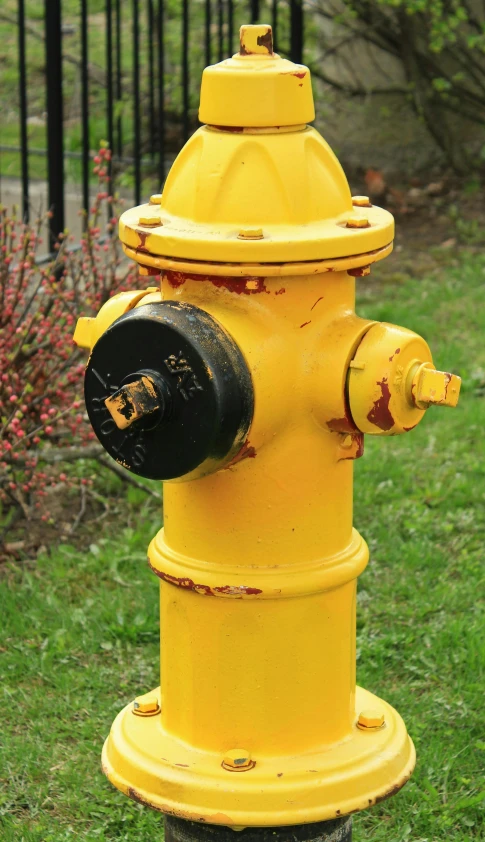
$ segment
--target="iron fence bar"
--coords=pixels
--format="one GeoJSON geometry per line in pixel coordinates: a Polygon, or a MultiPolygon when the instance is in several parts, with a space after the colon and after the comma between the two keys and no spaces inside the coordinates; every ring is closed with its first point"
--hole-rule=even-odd
{"type": "Polygon", "coordinates": [[[154,26],[154,19],[153,0],[147,0],[147,20],[148,56],[149,78],[149,151],[152,158],[155,156],[155,101],[154,78],[154,52],[153,48],[154,26]]]}
{"type": "Polygon", "coordinates": [[[138,0],[133,0],[132,10],[133,16],[133,125],[134,144],[133,153],[135,161],[134,167],[135,185],[135,204],[139,205],[141,201],[141,172],[140,161],[141,151],[140,146],[141,138],[140,115],[139,56],[139,35],[138,0]]]}
{"type": "MultiPolygon", "coordinates": [[[[81,111],[82,133],[82,196],[83,210],[89,211],[89,117],[88,104],[89,90],[88,67],[88,32],[87,9],[87,0],[81,0],[81,111]]],[[[87,221],[87,215],[84,219],[84,225],[87,221]]]]}
{"type": "Polygon", "coordinates": [[[278,0],[272,0],[272,24],[273,44],[273,48],[274,52],[277,52],[277,41],[278,7],[278,0]]]}
{"type": "Polygon", "coordinates": [[[26,69],[25,38],[25,9],[24,0],[18,0],[18,48],[19,70],[19,94],[20,118],[21,162],[22,196],[22,214],[24,222],[29,222],[29,179],[28,156],[27,117],[27,92],[26,69]]]}
{"type": "Polygon", "coordinates": [[[222,61],[224,57],[224,39],[223,35],[224,23],[224,13],[223,0],[217,0],[218,29],[218,62],[222,61]]]}
{"type": "Polygon", "coordinates": [[[231,57],[233,53],[234,29],[234,11],[233,0],[228,0],[227,13],[228,25],[228,56],[231,57]]]}
{"type": "Polygon", "coordinates": [[[189,4],[188,0],[183,0],[182,9],[182,91],[183,113],[183,139],[184,143],[188,140],[189,134],[189,59],[188,55],[189,41],[189,4]]]}
{"type": "MultiPolygon", "coordinates": [[[[112,0],[106,0],[106,72],[107,102],[107,139],[110,151],[113,153],[113,56],[113,51],[112,0]]],[[[109,168],[108,167],[111,175],[111,168],[109,168]]]]}
{"type": "Polygon", "coordinates": [[[250,9],[251,19],[251,23],[254,24],[258,23],[260,15],[260,4],[259,0],[251,0],[250,9]]]}
{"type": "Polygon", "coordinates": [[[297,63],[302,63],[303,59],[303,7],[302,0],[290,0],[290,56],[291,60],[297,63]]]}
{"type": "Polygon", "coordinates": [[[46,0],[44,5],[46,81],[47,139],[48,178],[48,201],[52,214],[49,237],[51,251],[59,234],[64,230],[64,176],[63,155],[64,151],[63,132],[62,66],[61,0],[46,0]]]}
{"type": "MultiPolygon", "coordinates": [[[[113,27],[112,0],[106,0],[106,59],[107,93],[107,140],[111,155],[107,165],[107,170],[109,178],[109,193],[113,193],[112,178],[113,173],[112,162],[113,146],[114,138],[113,115],[113,27]]],[[[108,222],[112,217],[113,213],[112,204],[108,202],[107,210],[108,222]]]]}
{"type": "Polygon", "coordinates": [[[116,122],[117,130],[116,128],[117,153],[120,158],[122,154],[122,118],[121,114],[122,92],[122,38],[121,15],[121,0],[116,0],[115,9],[115,50],[116,72],[116,97],[118,109],[118,113],[116,122]]]}
{"type": "Polygon", "coordinates": [[[158,37],[158,75],[159,79],[158,96],[158,134],[159,156],[159,177],[160,187],[162,186],[165,178],[165,107],[164,94],[165,90],[164,79],[164,4],[163,0],[158,0],[158,25],[157,29],[158,37]]]}
{"type": "Polygon", "coordinates": [[[207,66],[211,64],[211,27],[212,23],[211,16],[211,0],[205,0],[205,65],[207,66]]]}

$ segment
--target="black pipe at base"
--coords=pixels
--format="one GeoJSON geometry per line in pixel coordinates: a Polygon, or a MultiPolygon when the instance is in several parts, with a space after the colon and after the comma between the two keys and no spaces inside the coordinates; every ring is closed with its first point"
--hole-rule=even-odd
{"type": "Polygon", "coordinates": [[[166,815],[165,820],[165,842],[352,842],[352,817],[343,817],[328,821],[308,824],[278,827],[249,827],[239,831],[235,831],[228,827],[189,821],[166,815]]]}

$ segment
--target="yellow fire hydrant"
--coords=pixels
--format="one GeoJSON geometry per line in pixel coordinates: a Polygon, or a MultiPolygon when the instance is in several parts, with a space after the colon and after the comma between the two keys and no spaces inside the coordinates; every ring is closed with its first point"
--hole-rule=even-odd
{"type": "Polygon", "coordinates": [[[199,128],[175,160],[162,194],[122,215],[119,232],[126,254],[139,264],[142,275],[161,275],[161,286],[113,297],[94,320],[80,319],[74,340],[91,351],[85,382],[87,411],[100,441],[118,462],[141,476],[164,480],[164,527],[149,545],[149,565],[160,580],[161,685],[132,701],[116,718],[103,750],[103,769],[112,783],[127,795],[168,815],[166,840],[227,839],[227,828],[242,829],[242,838],[285,840],[284,826],[298,826],[291,839],[350,840],[352,813],[369,807],[402,788],[412,772],[416,754],[401,717],[389,704],[356,685],[356,581],[368,562],[367,544],[352,526],[352,462],[363,454],[363,434],[394,435],[415,428],[430,405],[456,406],[461,379],[435,369],[426,341],[407,329],[358,317],[354,311],[355,277],[368,275],[371,265],[392,252],[393,216],[361,196],[351,197],[347,180],[333,152],[313,127],[314,111],[309,70],[273,54],[270,26],[244,26],[239,54],[203,71],[199,128]]]}

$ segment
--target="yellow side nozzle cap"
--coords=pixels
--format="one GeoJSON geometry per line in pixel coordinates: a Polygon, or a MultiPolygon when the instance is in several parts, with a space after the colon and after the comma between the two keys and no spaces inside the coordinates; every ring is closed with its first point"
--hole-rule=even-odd
{"type": "Polygon", "coordinates": [[[281,58],[273,52],[272,28],[268,24],[242,26],[240,30],[240,52],[229,59],[207,68],[203,71],[199,117],[201,122],[216,126],[238,128],[270,128],[306,124],[314,119],[315,115],[309,68],[281,58]]]}

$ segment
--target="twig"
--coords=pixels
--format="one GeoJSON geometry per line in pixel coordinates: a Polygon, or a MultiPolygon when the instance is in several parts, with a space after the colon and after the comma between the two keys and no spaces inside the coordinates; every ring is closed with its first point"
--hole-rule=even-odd
{"type": "Polygon", "coordinates": [[[86,489],[83,483],[81,481],[80,487],[81,499],[81,503],[79,511],[69,530],[69,534],[73,534],[76,529],[81,521],[85,513],[86,509],[86,489]]]}
{"type": "Polygon", "coordinates": [[[103,456],[98,456],[98,462],[112,471],[124,481],[145,492],[158,500],[161,500],[161,495],[137,480],[125,469],[120,466],[115,462],[104,458],[103,456]]]}

